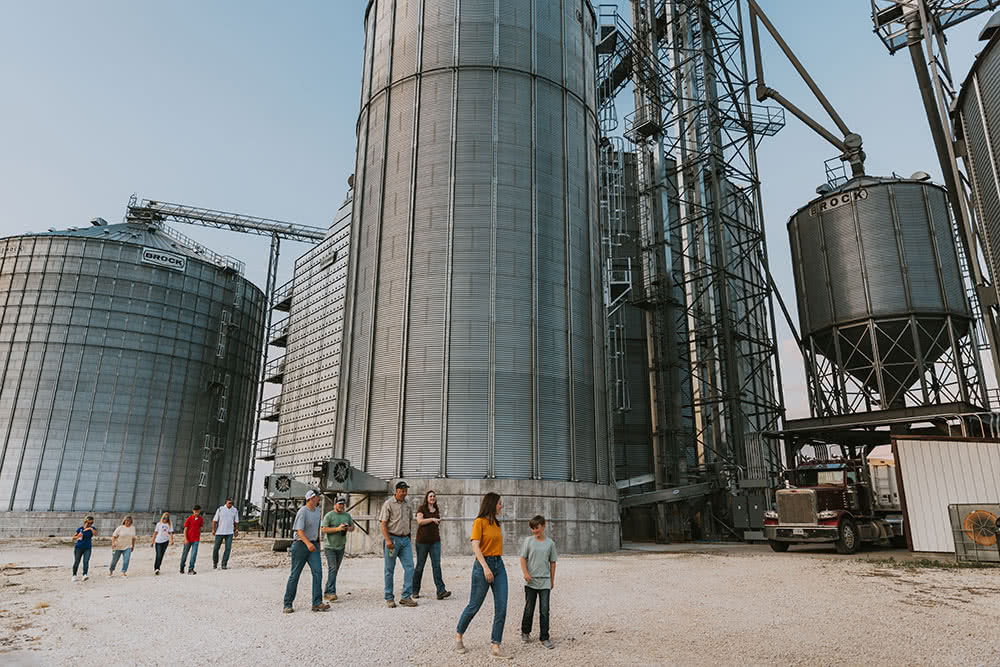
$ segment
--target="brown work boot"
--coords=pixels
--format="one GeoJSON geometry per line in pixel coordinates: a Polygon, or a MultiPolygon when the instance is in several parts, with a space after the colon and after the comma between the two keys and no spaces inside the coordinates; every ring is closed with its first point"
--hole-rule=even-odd
{"type": "Polygon", "coordinates": [[[502,652],[500,645],[496,644],[491,644],[490,654],[493,658],[502,659],[510,659],[511,656],[507,654],[502,652]]]}
{"type": "Polygon", "coordinates": [[[326,594],[325,596],[324,594],[324,599],[330,602],[334,602],[338,599],[336,594],[326,594]]]}
{"type": "Polygon", "coordinates": [[[415,607],[419,604],[411,598],[402,598],[399,603],[401,606],[410,607],[415,607]]]}
{"type": "Polygon", "coordinates": [[[330,610],[330,605],[327,603],[323,603],[319,605],[313,605],[311,609],[315,612],[324,612],[330,610]]]}
{"type": "Polygon", "coordinates": [[[395,608],[397,606],[394,600],[392,599],[387,599],[386,602],[387,607],[391,608],[395,608]]]}

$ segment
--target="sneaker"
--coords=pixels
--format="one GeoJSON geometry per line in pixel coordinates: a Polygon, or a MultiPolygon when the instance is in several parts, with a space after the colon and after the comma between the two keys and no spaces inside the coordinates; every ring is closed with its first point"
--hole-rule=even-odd
{"type": "Polygon", "coordinates": [[[331,602],[336,601],[338,598],[336,594],[326,594],[325,596],[324,594],[324,599],[331,602]]]}
{"type": "Polygon", "coordinates": [[[467,650],[462,641],[463,640],[456,640],[455,649],[456,653],[463,654],[467,653],[467,650]]]}
{"type": "Polygon", "coordinates": [[[227,565],[223,565],[221,569],[223,570],[227,570],[228,568],[228,566],[227,565]]]}
{"type": "Polygon", "coordinates": [[[387,599],[386,602],[387,607],[391,608],[395,608],[397,606],[394,600],[392,599],[387,599]]]}
{"type": "Polygon", "coordinates": [[[496,644],[491,644],[490,654],[492,658],[503,659],[510,659],[511,656],[503,653],[500,646],[496,644]]]}
{"type": "Polygon", "coordinates": [[[187,572],[191,575],[193,575],[197,574],[195,570],[193,569],[191,569],[187,572]]]}
{"type": "Polygon", "coordinates": [[[213,569],[217,569],[218,568],[218,564],[217,563],[213,563],[213,569]]]}
{"type": "Polygon", "coordinates": [[[180,574],[184,574],[185,573],[185,569],[182,565],[179,570],[180,574]]]}
{"type": "Polygon", "coordinates": [[[526,643],[530,641],[530,635],[527,633],[523,633],[522,631],[521,636],[521,640],[526,643]]]}
{"type": "Polygon", "coordinates": [[[111,577],[112,577],[114,573],[113,571],[109,571],[108,575],[106,576],[111,577]]]}
{"type": "Polygon", "coordinates": [[[122,577],[127,577],[127,573],[126,572],[122,572],[122,577]]]}
{"type": "Polygon", "coordinates": [[[313,605],[311,609],[314,612],[324,612],[330,610],[330,605],[327,603],[323,603],[319,605],[313,605]]]}
{"type": "Polygon", "coordinates": [[[293,607],[284,607],[283,609],[283,613],[288,614],[293,613],[294,611],[293,607]]]}
{"type": "Polygon", "coordinates": [[[399,603],[401,606],[410,607],[415,607],[419,604],[411,598],[402,598],[399,603]]]}
{"type": "Polygon", "coordinates": [[[546,639],[541,641],[541,643],[545,648],[550,649],[554,649],[555,647],[554,643],[549,639],[546,639]]]}
{"type": "Polygon", "coordinates": [[[75,575],[73,575],[71,581],[74,583],[76,583],[78,580],[77,576],[75,575]]]}
{"type": "Polygon", "coordinates": [[[437,594],[437,598],[438,600],[442,600],[447,598],[451,596],[451,591],[449,591],[445,590],[440,593],[437,594]]]}
{"type": "Polygon", "coordinates": [[[412,595],[412,596],[413,599],[417,599],[421,596],[420,595],[418,592],[414,592],[412,595]]]}
{"type": "Polygon", "coordinates": [[[83,581],[87,581],[89,578],[90,577],[86,574],[84,574],[82,578],[83,581]]]}
{"type": "Polygon", "coordinates": [[[153,574],[158,576],[160,573],[159,569],[156,569],[153,574]]]}

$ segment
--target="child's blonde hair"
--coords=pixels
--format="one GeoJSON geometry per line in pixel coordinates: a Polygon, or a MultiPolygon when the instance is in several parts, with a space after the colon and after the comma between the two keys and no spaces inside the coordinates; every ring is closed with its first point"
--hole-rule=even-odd
{"type": "Polygon", "coordinates": [[[164,512],[161,516],[160,522],[164,522],[169,523],[170,517],[170,516],[169,512],[164,512]]]}

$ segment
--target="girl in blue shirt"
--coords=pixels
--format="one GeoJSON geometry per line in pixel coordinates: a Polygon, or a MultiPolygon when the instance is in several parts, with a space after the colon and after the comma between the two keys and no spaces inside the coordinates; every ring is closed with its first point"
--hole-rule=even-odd
{"type": "Polygon", "coordinates": [[[74,536],[75,545],[72,582],[76,582],[78,569],[81,561],[83,562],[83,568],[82,581],[88,580],[89,563],[92,550],[92,537],[98,533],[94,525],[94,518],[89,515],[85,517],[83,526],[79,527],[74,536]]]}

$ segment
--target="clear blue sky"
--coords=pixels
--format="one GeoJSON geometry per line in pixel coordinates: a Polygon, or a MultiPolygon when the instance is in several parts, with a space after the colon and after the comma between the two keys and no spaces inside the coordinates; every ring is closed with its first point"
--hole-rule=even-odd
{"type": "MultiPolygon", "coordinates": [[[[130,194],[317,225],[327,225],[342,199],[353,162],[359,93],[364,0],[302,0],[292,3],[225,0],[142,3],[123,0],[59,1],[0,0],[0,236],[84,224],[95,215],[119,222],[130,194]]],[[[864,136],[870,174],[884,175],[924,170],[941,179],[907,55],[890,56],[872,31],[869,0],[760,0],[764,8],[852,128],[864,136]]],[[[770,257],[781,290],[794,307],[785,222],[791,213],[809,200],[824,177],[823,161],[837,152],[791,117],[785,130],[762,144],[760,161],[770,257]]],[[[187,226],[182,232],[247,262],[249,279],[262,285],[268,240],[187,226]]],[[[768,83],[810,111],[820,110],[765,36],[768,83]]],[[[949,32],[951,62],[960,83],[980,46],[976,38],[985,16],[949,32]]],[[[801,365],[786,330],[781,336],[790,415],[805,414],[801,365]]],[[[291,260],[306,248],[290,243],[284,245],[281,280],[290,277],[291,260]]]]}

